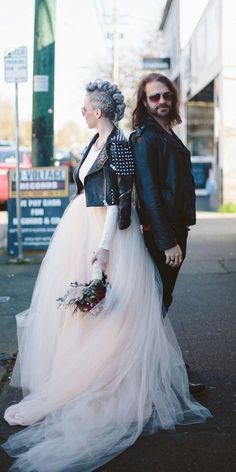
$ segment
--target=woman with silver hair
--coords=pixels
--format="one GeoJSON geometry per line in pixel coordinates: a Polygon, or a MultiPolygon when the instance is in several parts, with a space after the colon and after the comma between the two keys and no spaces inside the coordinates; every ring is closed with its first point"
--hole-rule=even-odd
{"type": "MultiPolygon", "coordinates": [[[[19,315],[17,320],[20,334],[18,359],[12,377],[11,385],[22,386],[24,397],[21,402],[8,408],[5,413],[5,419],[12,425],[30,426],[9,439],[4,446],[7,452],[17,458],[11,470],[30,472],[87,472],[95,470],[134,443],[141,433],[150,434],[161,429],[172,429],[178,424],[204,421],[210,413],[190,396],[184,361],[168,319],[162,317],[162,302],[160,277],[145,247],[135,210],[131,208],[131,194],[133,175],[133,161],[129,146],[123,134],[114,124],[123,117],[125,107],[124,98],[117,86],[107,81],[95,81],[87,86],[82,112],[89,128],[95,128],[97,132],[87,147],[75,176],[77,187],[77,195],[69,205],[54,235],[42,265],[35,288],[30,309],[19,315]],[[109,284],[105,296],[92,310],[94,293],[90,298],[91,306],[83,310],[80,306],[75,315],[73,304],[57,306],[57,300],[65,291],[69,281],[86,282],[103,279],[105,271],[109,284]]],[[[77,284],[74,290],[78,290],[82,287],[77,284]]]]}

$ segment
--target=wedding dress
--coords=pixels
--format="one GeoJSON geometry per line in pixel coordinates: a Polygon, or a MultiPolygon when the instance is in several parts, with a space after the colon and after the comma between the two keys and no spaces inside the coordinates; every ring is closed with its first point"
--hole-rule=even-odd
{"type": "Polygon", "coordinates": [[[119,230],[115,225],[109,245],[110,253],[107,274],[110,286],[102,311],[97,316],[78,312],[73,315],[73,308],[58,307],[57,298],[63,295],[70,281],[89,282],[92,276],[91,260],[103,236],[107,207],[86,207],[85,194],[80,194],[69,204],[55,232],[40,269],[29,310],[17,315],[19,353],[11,382],[13,386],[22,386],[24,397],[21,402],[8,408],[4,417],[11,424],[31,425],[11,437],[3,446],[9,455],[17,458],[10,470],[29,472],[87,472],[95,470],[134,443],[141,434],[150,434],[162,429],[174,429],[175,425],[201,422],[211,415],[207,409],[190,397],[185,365],[168,317],[162,317],[162,291],[160,278],[144,244],[136,211],[132,209],[132,224],[125,230],[119,230]]]}

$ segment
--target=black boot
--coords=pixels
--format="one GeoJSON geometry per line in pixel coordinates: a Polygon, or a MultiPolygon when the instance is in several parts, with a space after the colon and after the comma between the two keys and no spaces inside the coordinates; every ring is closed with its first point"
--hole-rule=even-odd
{"type": "Polygon", "coordinates": [[[189,382],[189,388],[190,394],[195,395],[193,396],[198,396],[204,394],[206,392],[206,388],[204,384],[199,383],[195,383],[189,382]]]}

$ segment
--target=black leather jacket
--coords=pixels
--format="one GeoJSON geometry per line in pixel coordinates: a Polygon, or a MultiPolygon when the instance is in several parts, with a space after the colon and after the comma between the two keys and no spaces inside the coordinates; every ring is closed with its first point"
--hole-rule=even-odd
{"type": "Polygon", "coordinates": [[[191,166],[190,153],[175,133],[169,134],[151,116],[147,116],[142,125],[133,132],[130,137],[130,142],[133,153],[135,166],[135,181],[138,198],[138,202],[140,218],[142,223],[151,225],[151,228],[158,250],[165,250],[175,246],[177,244],[174,232],[175,227],[185,227],[196,223],[195,206],[195,195],[194,182],[191,171],[191,166]]]}
{"type": "MultiPolygon", "coordinates": [[[[133,158],[129,144],[121,130],[114,127],[110,135],[108,136],[105,148],[101,150],[92,166],[84,179],[84,187],[87,207],[95,206],[118,205],[118,221],[119,229],[125,229],[130,225],[131,209],[131,198],[133,182],[134,167],[133,158]]],[[[77,195],[82,191],[83,185],[79,178],[79,171],[80,167],[86,158],[92,146],[100,135],[96,134],[92,139],[88,146],[85,150],[79,167],[74,171],[74,179],[77,186],[77,195]]]]}

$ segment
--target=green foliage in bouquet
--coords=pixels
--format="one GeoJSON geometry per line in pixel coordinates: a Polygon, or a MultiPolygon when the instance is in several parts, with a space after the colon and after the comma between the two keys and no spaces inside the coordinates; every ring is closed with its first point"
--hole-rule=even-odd
{"type": "Polygon", "coordinates": [[[104,299],[108,285],[105,274],[102,279],[93,279],[90,283],[86,284],[82,284],[77,282],[71,282],[69,288],[64,296],[57,299],[59,303],[59,307],[63,305],[66,307],[74,307],[73,314],[78,310],[82,312],[89,312],[100,302],[104,299]]]}

